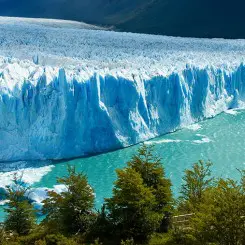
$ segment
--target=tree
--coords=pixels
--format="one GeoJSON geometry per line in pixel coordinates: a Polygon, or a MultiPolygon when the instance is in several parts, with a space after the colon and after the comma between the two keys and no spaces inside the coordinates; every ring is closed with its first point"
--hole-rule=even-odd
{"type": "Polygon", "coordinates": [[[242,185],[230,179],[226,180],[221,179],[217,181],[216,185],[211,188],[207,189],[203,194],[202,202],[200,203],[198,208],[192,221],[192,229],[196,237],[199,241],[214,243],[225,245],[240,245],[245,244],[245,193],[242,185]]]}
{"type": "Polygon", "coordinates": [[[167,212],[170,212],[171,208],[172,195],[170,190],[171,185],[170,180],[166,179],[164,175],[164,171],[160,163],[160,159],[153,156],[152,152],[153,148],[143,145],[138,151],[138,155],[133,156],[132,160],[128,162],[127,167],[122,170],[117,170],[118,179],[115,183],[115,185],[112,198],[106,199],[106,206],[109,213],[109,218],[114,226],[115,232],[119,237],[121,239],[127,239],[134,238],[135,241],[143,241],[148,239],[153,232],[159,229],[165,217],[167,212]]]}
{"type": "Polygon", "coordinates": [[[158,203],[157,210],[160,211],[165,211],[165,210],[169,211],[170,206],[172,202],[171,181],[165,177],[165,172],[163,167],[161,163],[161,159],[153,155],[154,146],[146,146],[144,143],[139,149],[137,154],[133,156],[131,160],[127,163],[128,167],[133,169],[140,174],[143,179],[143,183],[149,187],[153,189],[154,194],[158,203]]]}
{"type": "Polygon", "coordinates": [[[237,170],[240,172],[241,176],[241,185],[243,189],[244,194],[245,192],[245,170],[237,170]]]}
{"type": "Polygon", "coordinates": [[[115,235],[118,235],[120,239],[134,238],[136,240],[144,240],[153,232],[160,226],[162,215],[154,211],[154,206],[155,208],[157,204],[156,199],[153,194],[151,189],[147,187],[143,184],[143,180],[139,173],[132,169],[128,168],[122,170],[117,170],[118,179],[115,183],[115,186],[113,190],[113,197],[106,200],[107,209],[109,210],[109,216],[114,226],[115,235]]]}
{"type": "Polygon", "coordinates": [[[206,189],[212,186],[213,180],[213,178],[211,178],[211,169],[212,163],[210,162],[205,162],[200,160],[196,163],[193,166],[191,170],[185,170],[185,175],[183,178],[184,183],[182,185],[181,190],[181,194],[179,208],[180,210],[184,209],[184,211],[191,212],[193,212],[198,205],[202,200],[203,194],[206,189]]]}
{"type": "Polygon", "coordinates": [[[133,169],[140,174],[143,179],[143,183],[150,188],[152,188],[153,194],[155,196],[157,205],[154,207],[156,211],[163,214],[162,224],[161,226],[163,231],[167,231],[169,223],[169,217],[172,210],[173,199],[172,195],[171,186],[171,181],[165,177],[165,172],[162,164],[161,159],[153,154],[154,146],[146,146],[144,143],[139,149],[137,154],[133,156],[131,160],[127,163],[128,167],[133,169]]]}
{"type": "Polygon", "coordinates": [[[4,222],[4,224],[5,230],[15,232],[19,235],[26,235],[30,233],[33,229],[35,227],[35,223],[36,219],[35,216],[35,212],[32,205],[29,202],[26,196],[28,194],[29,188],[25,186],[25,183],[23,183],[22,178],[18,178],[17,173],[14,177],[12,186],[7,186],[7,191],[6,198],[9,200],[7,208],[5,208],[5,212],[7,213],[7,216],[4,222]]]}
{"type": "Polygon", "coordinates": [[[63,192],[59,194],[52,191],[49,192],[49,198],[44,201],[44,206],[43,211],[46,216],[45,220],[43,222],[49,229],[50,231],[59,232],[66,234],[74,234],[86,232],[89,228],[95,218],[93,211],[94,205],[94,194],[92,189],[89,185],[87,179],[85,175],[81,173],[77,173],[74,167],[68,166],[68,177],[58,178],[57,182],[66,186],[67,191],[63,192]]]}

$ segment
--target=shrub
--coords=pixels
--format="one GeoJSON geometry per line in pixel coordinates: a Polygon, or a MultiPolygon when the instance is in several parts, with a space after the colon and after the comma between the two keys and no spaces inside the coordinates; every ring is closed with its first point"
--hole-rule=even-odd
{"type": "Polygon", "coordinates": [[[206,191],[204,194],[202,203],[200,203],[198,210],[195,215],[192,221],[192,226],[194,235],[201,241],[206,242],[214,243],[218,243],[224,245],[237,244],[235,245],[245,244],[245,194],[243,186],[234,181],[229,179],[227,180],[220,179],[214,187],[206,191]]]}
{"type": "Polygon", "coordinates": [[[4,222],[5,230],[15,232],[20,235],[26,235],[28,234],[34,229],[36,221],[35,214],[33,207],[28,201],[26,197],[26,195],[29,189],[22,181],[17,175],[15,175],[13,181],[13,185],[9,186],[7,186],[7,190],[6,197],[9,201],[7,206],[8,207],[4,209],[7,214],[7,216],[4,222]]]}
{"type": "Polygon", "coordinates": [[[131,237],[131,239],[128,239],[124,241],[121,241],[121,245],[135,245],[134,241],[131,237]]]}
{"type": "Polygon", "coordinates": [[[43,211],[46,217],[43,223],[50,231],[55,233],[59,232],[65,234],[71,234],[83,233],[87,231],[93,223],[97,216],[93,213],[94,201],[94,194],[92,189],[89,185],[86,176],[81,173],[76,173],[75,168],[68,166],[68,177],[58,178],[58,183],[67,186],[67,191],[58,194],[54,192],[49,192],[49,198],[44,201],[44,207],[43,211]]]}
{"type": "Polygon", "coordinates": [[[194,212],[198,205],[202,202],[203,194],[205,190],[212,186],[213,180],[211,176],[211,169],[212,163],[210,162],[199,161],[193,165],[192,169],[188,170],[185,170],[185,175],[183,178],[183,182],[181,189],[181,195],[180,199],[179,208],[180,211],[189,212],[194,212]]]}

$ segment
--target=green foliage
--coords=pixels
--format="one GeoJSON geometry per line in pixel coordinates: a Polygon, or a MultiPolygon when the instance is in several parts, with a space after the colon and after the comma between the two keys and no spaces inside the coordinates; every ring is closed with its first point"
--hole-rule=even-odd
{"type": "Polygon", "coordinates": [[[39,240],[37,241],[36,241],[34,245],[47,245],[45,240],[39,240]]]}
{"type": "Polygon", "coordinates": [[[241,176],[241,185],[243,189],[243,192],[245,192],[245,170],[237,170],[240,172],[241,176]]]}
{"type": "Polygon", "coordinates": [[[16,233],[19,235],[26,235],[30,233],[35,226],[35,213],[32,205],[30,204],[25,196],[29,190],[30,189],[26,188],[20,178],[19,179],[17,175],[15,175],[13,181],[13,185],[7,187],[7,191],[6,198],[9,200],[7,208],[5,208],[5,212],[7,213],[7,216],[4,222],[5,230],[7,231],[11,231],[16,233]]]}
{"type": "Polygon", "coordinates": [[[134,155],[132,159],[127,163],[128,167],[133,169],[141,175],[144,184],[150,188],[152,188],[153,193],[156,198],[157,205],[155,210],[162,212],[171,211],[172,207],[171,205],[173,200],[172,197],[171,187],[171,183],[169,179],[165,178],[165,172],[163,167],[161,163],[161,159],[153,155],[153,146],[147,146],[143,144],[138,150],[138,154],[134,155]]]}
{"type": "Polygon", "coordinates": [[[179,209],[186,212],[194,212],[199,203],[201,203],[204,191],[208,188],[212,186],[213,180],[213,178],[211,178],[211,170],[212,162],[207,162],[199,161],[193,165],[192,169],[188,170],[185,170],[185,175],[183,178],[184,183],[183,184],[181,188],[181,194],[179,206],[179,209]]]}
{"type": "Polygon", "coordinates": [[[0,244],[3,244],[6,238],[5,232],[4,228],[2,224],[0,224],[0,244]]]}
{"type": "Polygon", "coordinates": [[[78,245],[78,243],[72,238],[68,238],[60,234],[50,234],[39,237],[37,235],[30,237],[29,235],[29,237],[25,239],[21,238],[19,240],[19,244],[28,245],[78,245]]]}
{"type": "Polygon", "coordinates": [[[113,190],[113,197],[106,200],[107,207],[109,211],[109,217],[114,225],[116,231],[120,238],[129,238],[131,237],[144,240],[150,234],[157,229],[160,225],[161,220],[162,216],[153,210],[156,205],[156,201],[151,189],[147,188],[143,183],[143,181],[139,173],[132,169],[127,168],[124,170],[117,170],[118,178],[115,184],[115,188],[113,190]]]}
{"type": "Polygon", "coordinates": [[[96,216],[96,219],[89,231],[88,235],[87,233],[87,238],[92,241],[94,239],[99,237],[102,241],[109,239],[110,239],[111,231],[113,227],[112,226],[107,216],[106,210],[106,206],[104,204],[101,209],[102,210],[99,210],[96,216]]]}
{"type": "Polygon", "coordinates": [[[204,193],[202,201],[199,206],[198,210],[195,215],[192,221],[192,226],[195,236],[201,241],[206,242],[210,242],[225,245],[240,245],[245,244],[245,193],[242,185],[230,179],[226,180],[220,179],[215,186],[209,189],[204,193]]]}
{"type": "Polygon", "coordinates": [[[49,198],[44,201],[44,208],[43,210],[46,215],[46,217],[43,223],[45,225],[48,227],[49,231],[60,232],[66,234],[74,234],[86,232],[94,221],[96,217],[93,212],[94,202],[94,196],[92,188],[88,185],[87,177],[81,173],[76,173],[75,168],[68,166],[68,177],[59,178],[57,182],[66,186],[67,187],[67,191],[60,194],[53,192],[49,192],[49,198]]]}
{"type": "Polygon", "coordinates": [[[99,239],[97,239],[94,241],[95,242],[89,245],[101,245],[103,244],[99,242],[99,239]]]}
{"type": "Polygon", "coordinates": [[[50,234],[52,235],[47,235],[45,238],[46,245],[78,245],[78,244],[75,240],[71,238],[67,238],[60,234],[50,234]]]}
{"type": "Polygon", "coordinates": [[[43,240],[46,235],[46,232],[44,228],[39,225],[39,226],[28,235],[19,237],[17,239],[19,243],[19,244],[24,245],[35,245],[37,241],[43,240]]]}
{"type": "Polygon", "coordinates": [[[2,244],[3,245],[20,245],[18,242],[14,241],[7,241],[2,244]]]}
{"type": "Polygon", "coordinates": [[[157,233],[152,236],[149,242],[149,245],[205,245],[201,243],[193,236],[186,231],[178,229],[173,229],[175,230],[172,230],[168,233],[167,234],[163,234],[157,233]]]}
{"type": "Polygon", "coordinates": [[[169,235],[165,233],[161,234],[163,233],[154,233],[151,237],[149,241],[149,245],[163,245],[168,241],[169,235]]]}
{"type": "Polygon", "coordinates": [[[25,197],[29,191],[15,175],[13,185],[7,188],[8,192],[7,196],[10,201],[9,205],[6,209],[7,215],[5,223],[0,226],[0,244],[7,245],[79,245],[86,244],[95,245],[110,244],[132,245],[137,244],[162,245],[241,245],[245,244],[245,171],[240,171],[242,179],[238,182],[228,179],[222,179],[214,180],[211,175],[211,163],[200,161],[194,164],[192,170],[186,170],[181,191],[182,195],[178,209],[183,215],[173,220],[172,229],[166,233],[159,233],[165,229],[159,229],[165,223],[168,228],[168,218],[173,211],[173,202],[170,182],[166,177],[159,158],[153,156],[151,147],[143,145],[135,156],[128,163],[126,168],[117,171],[117,176],[112,197],[105,200],[105,204],[97,214],[93,213],[94,201],[93,191],[88,184],[86,176],[76,172],[74,168],[68,167],[68,177],[58,178],[58,183],[67,186],[67,191],[60,194],[49,192],[49,197],[44,203],[45,220],[39,225],[34,225],[35,218],[32,206],[25,197]],[[93,240],[99,236],[100,241],[93,240]]]}
{"type": "Polygon", "coordinates": [[[128,239],[124,241],[121,241],[121,245],[135,245],[134,241],[131,237],[131,239],[128,239]]]}
{"type": "Polygon", "coordinates": [[[144,143],[139,149],[137,154],[132,157],[131,161],[128,162],[128,167],[133,169],[140,174],[143,179],[143,184],[150,188],[151,188],[152,192],[155,197],[156,201],[156,205],[154,206],[154,210],[159,213],[163,214],[160,230],[165,232],[168,230],[169,222],[169,217],[173,210],[173,200],[171,188],[171,181],[165,177],[165,173],[161,159],[153,154],[154,146],[146,146],[144,143]]]}
{"type": "Polygon", "coordinates": [[[168,238],[165,243],[165,245],[205,245],[202,243],[200,243],[198,239],[189,232],[182,229],[173,229],[169,234],[168,238]]]}
{"type": "Polygon", "coordinates": [[[106,199],[106,206],[109,212],[109,218],[113,225],[115,233],[122,239],[132,238],[136,241],[146,241],[150,235],[159,228],[164,218],[164,213],[170,210],[172,198],[170,187],[171,185],[170,181],[164,177],[164,171],[160,164],[160,159],[153,157],[152,152],[152,148],[147,148],[144,144],[139,150],[138,155],[134,156],[125,169],[121,170],[117,170],[118,179],[115,183],[115,185],[112,198],[106,199]]]}

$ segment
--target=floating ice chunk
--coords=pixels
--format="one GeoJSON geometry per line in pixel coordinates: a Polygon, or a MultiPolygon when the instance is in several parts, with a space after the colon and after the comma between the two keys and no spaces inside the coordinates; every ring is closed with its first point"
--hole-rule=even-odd
{"type": "Polygon", "coordinates": [[[203,138],[200,140],[193,140],[194,143],[199,144],[209,143],[212,141],[208,138],[203,138]]]}
{"type": "Polygon", "coordinates": [[[0,202],[0,206],[4,206],[4,205],[8,204],[9,200],[1,200],[0,202]]]}
{"type": "Polygon", "coordinates": [[[51,166],[47,166],[38,168],[31,168],[21,169],[17,171],[5,172],[1,172],[0,175],[0,187],[4,187],[12,184],[12,181],[16,173],[18,177],[20,177],[22,181],[30,185],[31,185],[38,182],[42,179],[42,177],[49,173],[53,169],[54,165],[49,165],[51,166]]]}
{"type": "Polygon", "coordinates": [[[48,191],[51,189],[45,188],[33,188],[31,189],[30,189],[26,195],[30,201],[31,200],[32,202],[39,203],[43,203],[41,202],[48,198],[48,191]]]}
{"type": "Polygon", "coordinates": [[[225,112],[226,114],[235,115],[239,114],[239,111],[234,109],[229,109],[231,110],[226,110],[225,112]]]}
{"type": "MultiPolygon", "coordinates": [[[[52,188],[41,188],[43,187],[37,188],[30,188],[26,194],[26,198],[32,203],[35,209],[40,210],[42,209],[43,205],[43,201],[48,198],[48,193],[49,191],[53,191],[60,194],[60,193],[65,192],[67,191],[67,187],[64,185],[56,185],[52,188]]],[[[4,199],[2,200],[0,200],[0,206],[8,203],[8,200],[4,199]]]]}
{"type": "Polygon", "coordinates": [[[26,196],[32,203],[35,209],[41,211],[43,206],[43,201],[48,198],[48,193],[49,191],[53,191],[59,194],[67,191],[67,187],[64,185],[56,185],[52,188],[31,188],[26,195],[26,196]]]}
{"type": "Polygon", "coordinates": [[[190,130],[197,131],[202,128],[200,124],[193,124],[186,127],[186,128],[190,130]]]}
{"type": "Polygon", "coordinates": [[[196,144],[203,144],[212,142],[212,140],[206,136],[201,134],[196,134],[197,136],[202,137],[200,140],[193,140],[192,142],[196,144]]]}
{"type": "Polygon", "coordinates": [[[150,145],[154,144],[158,144],[173,143],[178,143],[182,141],[183,140],[171,139],[163,139],[161,140],[156,140],[146,141],[145,144],[149,144],[150,145]]]}
{"type": "Polygon", "coordinates": [[[63,192],[67,192],[68,190],[66,186],[62,184],[58,185],[54,185],[53,190],[54,191],[59,194],[63,192]]]}

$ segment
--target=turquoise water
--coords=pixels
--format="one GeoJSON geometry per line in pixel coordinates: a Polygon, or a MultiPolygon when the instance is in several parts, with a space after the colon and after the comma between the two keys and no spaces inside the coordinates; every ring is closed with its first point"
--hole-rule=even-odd
{"type": "MultiPolygon", "coordinates": [[[[166,175],[172,180],[174,194],[178,195],[179,189],[181,185],[181,179],[186,168],[190,168],[192,164],[200,159],[206,160],[210,160],[214,163],[213,168],[213,175],[220,177],[228,177],[236,179],[240,176],[237,169],[245,169],[245,111],[232,111],[229,113],[224,113],[212,119],[200,123],[188,128],[151,140],[146,144],[155,144],[155,153],[162,158],[163,165],[166,171],[166,175]]],[[[75,165],[77,170],[85,173],[88,177],[89,183],[93,187],[96,194],[96,208],[99,208],[103,202],[104,198],[110,196],[116,176],[115,169],[124,167],[126,163],[136,152],[139,146],[138,145],[128,148],[88,158],[78,159],[55,164],[51,163],[31,163],[34,172],[39,173],[42,167],[52,164],[54,166],[44,173],[40,180],[33,184],[34,187],[48,187],[52,188],[56,183],[56,177],[66,175],[67,164],[75,165]]],[[[2,171],[6,171],[7,163],[0,165],[2,171]]],[[[1,182],[1,174],[0,176],[0,184],[1,182]]]]}

